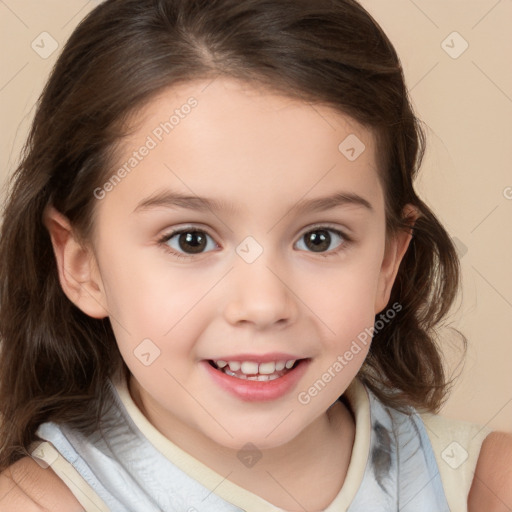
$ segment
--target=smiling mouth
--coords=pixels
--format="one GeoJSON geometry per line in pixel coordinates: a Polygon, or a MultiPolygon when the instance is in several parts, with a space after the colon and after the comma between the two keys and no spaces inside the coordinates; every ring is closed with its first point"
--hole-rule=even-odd
{"type": "Polygon", "coordinates": [[[307,359],[296,359],[298,360],[277,361],[271,362],[259,363],[252,361],[237,361],[209,360],[208,363],[215,369],[229,376],[242,380],[258,381],[262,382],[275,380],[287,374],[298,366],[303,361],[307,359]]]}

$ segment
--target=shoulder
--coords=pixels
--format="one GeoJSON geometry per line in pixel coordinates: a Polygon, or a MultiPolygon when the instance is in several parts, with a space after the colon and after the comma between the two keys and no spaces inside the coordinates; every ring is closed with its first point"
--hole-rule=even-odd
{"type": "Polygon", "coordinates": [[[59,512],[83,512],[83,508],[63,482],[53,471],[50,467],[44,469],[40,466],[30,457],[24,457],[12,465],[0,474],[0,509],[4,512],[13,512],[21,510],[28,512],[42,512],[46,511],[59,512]]]}
{"type": "Polygon", "coordinates": [[[480,452],[468,501],[468,512],[478,512],[484,509],[488,512],[509,512],[512,508],[512,434],[501,432],[492,432],[485,438],[480,452]]]}
{"type": "Polygon", "coordinates": [[[468,498],[482,445],[484,441],[491,431],[487,427],[461,420],[430,413],[423,413],[421,415],[434,453],[445,494],[450,510],[467,510],[468,498]]]}

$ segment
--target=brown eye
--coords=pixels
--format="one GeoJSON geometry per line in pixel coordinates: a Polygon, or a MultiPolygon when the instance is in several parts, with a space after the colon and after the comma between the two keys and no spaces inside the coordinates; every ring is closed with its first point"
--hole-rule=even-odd
{"type": "Polygon", "coordinates": [[[300,239],[300,243],[303,239],[307,251],[319,253],[330,251],[335,252],[336,249],[343,245],[346,241],[344,235],[339,231],[334,229],[319,228],[308,231],[300,239]],[[339,241],[335,247],[330,247],[337,238],[339,241]]]}
{"type": "Polygon", "coordinates": [[[311,232],[305,235],[305,238],[307,247],[316,252],[321,252],[326,250],[330,247],[331,239],[330,234],[324,230],[316,230],[318,231],[311,232]]]}
{"type": "Polygon", "coordinates": [[[214,248],[217,246],[208,234],[203,231],[194,229],[185,229],[183,230],[176,231],[164,237],[164,239],[160,241],[164,244],[178,256],[185,256],[203,253],[208,248],[214,248]],[[208,238],[212,240],[209,247],[209,242],[208,238]]]}
{"type": "Polygon", "coordinates": [[[199,253],[206,247],[206,238],[201,232],[197,231],[192,231],[179,234],[178,239],[179,246],[184,252],[199,253]]]}

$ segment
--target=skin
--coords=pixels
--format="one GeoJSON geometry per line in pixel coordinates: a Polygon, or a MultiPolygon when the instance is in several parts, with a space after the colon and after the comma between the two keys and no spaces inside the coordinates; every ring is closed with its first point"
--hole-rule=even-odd
{"type": "Polygon", "coordinates": [[[487,512],[512,512],[512,434],[501,432],[491,432],[483,442],[468,500],[468,512],[479,512],[483,510],[487,512]]]}
{"type": "Polygon", "coordinates": [[[95,231],[89,243],[81,243],[65,217],[50,208],[45,221],[52,238],[64,292],[83,311],[94,318],[110,317],[121,353],[132,374],[129,386],[133,398],[148,420],[166,437],[212,469],[277,506],[287,510],[319,510],[328,506],[343,485],[351,454],[355,429],[353,418],[343,404],[336,401],[356,375],[370,347],[360,344],[361,351],[307,405],[298,402],[298,393],[307,390],[347,350],[360,333],[373,325],[375,315],[385,310],[398,267],[411,238],[405,231],[386,239],[383,189],[378,174],[375,141],[372,133],[347,116],[323,106],[308,105],[247,84],[219,78],[212,82],[198,82],[165,91],[148,104],[135,120],[132,133],[120,149],[118,167],[128,160],[159,124],[194,95],[199,104],[128,174],[96,204],[95,231]],[[204,369],[202,361],[241,353],[264,354],[279,351],[311,360],[297,386],[283,397],[264,403],[242,401],[215,385],[204,369]],[[186,194],[232,203],[230,208],[201,211],[161,205],[138,209],[145,200],[168,189],[186,194]],[[168,241],[161,240],[173,230],[193,227],[209,236],[204,252],[180,259],[179,235],[168,241]],[[315,213],[298,207],[298,201],[324,197],[336,191],[363,197],[371,209],[353,202],[315,213]],[[344,232],[342,239],[330,230],[331,240],[325,252],[315,252],[306,245],[306,234],[319,228],[344,232]],[[337,148],[342,140],[354,133],[367,148],[355,161],[349,161],[337,148]],[[237,246],[250,235],[264,251],[250,264],[236,253],[237,246]],[[147,367],[133,353],[144,338],[159,348],[159,356],[147,367]],[[247,468],[237,459],[238,450],[250,441],[263,455],[255,466],[247,468]]]}
{"type": "Polygon", "coordinates": [[[42,512],[46,511],[57,512],[83,512],[83,508],[60,478],[49,468],[43,469],[31,457],[25,457],[14,464],[0,474],[0,511],[5,512],[42,512]]]}

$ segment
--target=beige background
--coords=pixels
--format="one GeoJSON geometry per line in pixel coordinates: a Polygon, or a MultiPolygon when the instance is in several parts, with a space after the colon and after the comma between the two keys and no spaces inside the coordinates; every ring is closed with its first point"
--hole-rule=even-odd
{"type": "MultiPolygon", "coordinates": [[[[464,279],[463,298],[451,321],[469,337],[469,349],[465,367],[443,411],[445,415],[486,424],[495,429],[512,430],[512,243],[511,230],[512,208],[512,69],[510,64],[512,53],[512,0],[362,0],[363,4],[384,28],[401,56],[414,105],[427,130],[429,148],[418,187],[428,204],[432,206],[458,245],[461,254],[464,279]]],[[[99,1],[69,0],[0,0],[0,40],[2,51],[0,74],[0,154],[2,183],[15,166],[33,111],[34,104],[62,45],[78,22],[99,1]],[[45,59],[39,54],[52,49],[52,37],[60,47],[45,59]]],[[[446,352],[451,361],[455,361],[457,353],[448,346],[446,352]]],[[[449,344],[449,331],[444,331],[442,340],[449,344]]]]}

